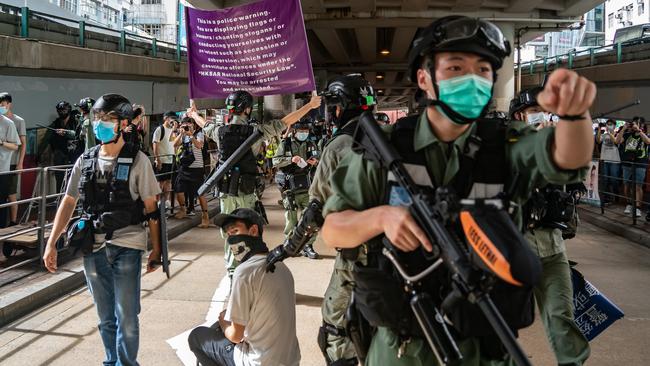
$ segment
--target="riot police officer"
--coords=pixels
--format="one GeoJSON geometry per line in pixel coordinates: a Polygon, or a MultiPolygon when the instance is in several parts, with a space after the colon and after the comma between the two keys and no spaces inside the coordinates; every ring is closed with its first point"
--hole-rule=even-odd
{"type": "Polygon", "coordinates": [[[51,272],[57,271],[57,252],[56,243],[66,227],[75,209],[78,199],[81,203],[83,212],[80,218],[70,226],[68,234],[70,246],[83,253],[84,272],[99,318],[99,330],[106,353],[105,364],[136,365],[139,343],[138,316],[140,309],[140,290],[142,253],[146,250],[147,236],[143,223],[148,222],[153,249],[148,257],[147,272],[154,271],[161,258],[159,223],[160,214],[156,205],[156,195],[160,193],[151,164],[145,155],[133,146],[125,142],[119,126],[131,120],[132,114],[131,104],[125,97],[115,94],[108,94],[100,97],[93,107],[94,116],[93,131],[100,144],[86,152],[76,161],[69,178],[66,192],[57,211],[52,230],[43,257],[46,268],[51,272]]]}
{"type": "Polygon", "coordinates": [[[88,150],[96,145],[96,142],[94,134],[92,130],[92,108],[95,102],[93,98],[89,97],[85,97],[80,100],[78,104],[74,105],[79,108],[81,112],[80,121],[80,132],[79,136],[80,140],[84,142],[84,151],[88,150]]]}
{"type": "MultiPolygon", "coordinates": [[[[278,176],[282,181],[280,185],[282,189],[283,203],[285,211],[285,227],[284,231],[285,237],[289,237],[292,233],[298,218],[298,212],[306,209],[309,202],[309,196],[308,191],[311,184],[312,176],[318,163],[319,155],[317,144],[310,139],[310,129],[313,124],[313,118],[306,116],[293,126],[293,134],[280,142],[272,164],[282,172],[278,176]]],[[[308,243],[303,250],[303,254],[311,259],[317,259],[318,255],[313,248],[312,243],[308,243]]]]}
{"type": "MultiPolygon", "coordinates": [[[[330,121],[334,126],[335,132],[325,145],[309,193],[310,199],[325,203],[332,193],[329,179],[341,160],[351,152],[353,140],[352,136],[356,128],[359,116],[365,111],[372,111],[376,104],[376,94],[370,83],[357,73],[334,78],[328,85],[324,95],[330,121]]],[[[348,250],[337,250],[334,268],[323,301],[322,308],[323,324],[319,330],[318,343],[329,366],[357,365],[358,361],[354,347],[346,331],[346,321],[345,316],[350,300],[352,289],[351,284],[353,280],[351,273],[355,260],[365,255],[356,249],[348,250]]]]}
{"type": "MultiPolygon", "coordinates": [[[[77,153],[78,123],[73,112],[72,107],[68,101],[60,101],[56,106],[57,118],[49,125],[50,129],[45,135],[52,152],[54,165],[65,165],[70,164],[78,157],[77,153]]],[[[64,176],[64,171],[55,171],[55,176],[57,184],[56,190],[61,189],[64,176]]]]}
{"type": "MultiPolygon", "coordinates": [[[[590,355],[590,348],[587,340],[574,322],[573,295],[570,268],[566,252],[565,236],[574,223],[575,205],[573,196],[561,186],[549,184],[543,187],[535,187],[529,200],[524,207],[524,216],[525,236],[534,251],[540,258],[543,269],[541,281],[534,289],[535,297],[548,339],[555,354],[558,364],[563,365],[582,365],[590,355]]],[[[539,129],[552,126],[549,116],[537,102],[537,95],[543,90],[539,87],[523,91],[511,101],[510,114],[514,120],[523,121],[539,129]]]]}
{"type": "MultiPolygon", "coordinates": [[[[318,96],[313,96],[308,104],[280,119],[270,120],[260,124],[256,123],[250,119],[253,106],[253,96],[245,91],[239,90],[230,94],[226,99],[226,107],[229,111],[227,124],[218,127],[215,123],[206,123],[205,119],[198,113],[194,105],[188,110],[188,114],[202,128],[205,135],[217,142],[220,163],[225,162],[236,149],[257,129],[263,133],[264,139],[271,140],[274,136],[279,140],[283,130],[290,127],[311,110],[319,107],[322,99],[318,96]]],[[[238,208],[249,208],[254,209],[258,199],[255,193],[256,180],[258,173],[256,161],[256,157],[261,151],[263,141],[259,140],[252,147],[250,152],[245,155],[217,186],[220,193],[220,205],[221,213],[227,214],[238,208]]],[[[226,265],[230,276],[238,264],[228,245],[224,245],[226,265]]]]}
{"type": "MultiPolygon", "coordinates": [[[[493,94],[497,72],[510,52],[510,45],[496,25],[483,20],[450,15],[434,21],[414,41],[409,57],[409,76],[424,93],[424,112],[418,116],[405,118],[385,128],[391,142],[423,190],[441,187],[456,191],[461,198],[503,200],[504,193],[510,201],[522,203],[527,199],[529,182],[549,181],[560,184],[581,179],[580,171],[590,160],[593,144],[589,109],[595,97],[595,85],[570,70],[555,70],[537,101],[547,109],[561,117],[557,127],[539,131],[517,124],[504,128],[502,122],[482,120],[493,94]]],[[[392,280],[392,267],[374,267],[382,261],[383,236],[391,242],[391,248],[406,255],[416,250],[433,251],[432,242],[404,206],[409,204],[392,176],[361,154],[348,154],[331,177],[333,194],[324,206],[325,220],[321,235],[329,247],[358,248],[361,244],[370,257],[352,272],[363,269],[367,277],[354,276],[355,292],[370,289],[380,289],[379,294],[403,294],[402,298],[360,296],[357,300],[367,316],[377,328],[369,348],[366,365],[405,365],[436,364],[434,353],[422,336],[409,306],[402,301],[407,296],[400,283],[392,280]]],[[[462,299],[443,311],[447,321],[451,321],[464,364],[506,364],[511,361],[489,324],[476,318],[476,306],[462,299]]],[[[509,289],[502,284],[502,293],[493,295],[493,299],[512,328],[516,329],[532,323],[531,291],[524,288],[509,289]]],[[[435,273],[421,281],[428,294],[438,303],[449,294],[440,285],[445,277],[435,273]]],[[[411,257],[417,267],[427,258],[424,254],[415,253],[411,257]]],[[[520,220],[520,212],[515,211],[515,222],[520,220]]]]}

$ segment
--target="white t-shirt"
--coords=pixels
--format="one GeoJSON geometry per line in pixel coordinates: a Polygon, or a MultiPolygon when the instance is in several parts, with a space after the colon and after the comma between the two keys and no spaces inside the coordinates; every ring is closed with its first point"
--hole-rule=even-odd
{"type": "MultiPolygon", "coordinates": [[[[193,154],[195,158],[194,162],[188,168],[203,168],[204,164],[202,150],[195,146],[191,141],[190,136],[183,136],[183,143],[191,145],[193,154]]],[[[201,142],[204,142],[204,137],[203,132],[198,132],[195,136],[196,139],[201,142]]]]}
{"type": "Polygon", "coordinates": [[[245,326],[244,341],[236,345],[234,352],[234,361],[237,366],[298,366],[300,361],[300,351],[296,333],[295,295],[293,277],[289,269],[282,263],[277,263],[275,271],[271,273],[265,272],[266,262],[266,255],[255,255],[237,267],[233,275],[232,290],[227,309],[225,319],[245,326]]]}
{"type": "Polygon", "coordinates": [[[614,138],[608,133],[605,133],[601,135],[602,140],[601,151],[600,159],[609,162],[620,162],[620,158],[618,148],[614,142],[614,138]]]}
{"type": "Polygon", "coordinates": [[[172,164],[174,157],[173,158],[174,150],[173,144],[170,140],[172,133],[172,128],[168,128],[161,124],[153,133],[152,142],[153,144],[157,144],[158,154],[160,156],[160,160],[162,164],[172,164]],[[164,127],[164,135],[161,142],[161,132],[164,127]]]}
{"type": "MultiPolygon", "coordinates": [[[[16,128],[19,137],[22,136],[26,136],[26,131],[25,120],[19,116],[15,114],[14,113],[11,117],[7,116],[6,117],[10,119],[14,124],[16,128]]],[[[11,161],[11,165],[17,165],[19,160],[20,151],[20,147],[18,150],[14,151],[11,161]]]]}

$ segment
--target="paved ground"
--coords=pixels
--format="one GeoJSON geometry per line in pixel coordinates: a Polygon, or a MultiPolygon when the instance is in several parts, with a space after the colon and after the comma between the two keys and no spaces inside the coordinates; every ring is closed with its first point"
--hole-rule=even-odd
{"type": "MultiPolygon", "coordinates": [[[[209,308],[221,308],[220,296],[213,296],[224,274],[222,255],[222,240],[217,229],[195,229],[171,241],[171,248],[173,277],[167,281],[161,272],[143,276],[142,283],[141,343],[139,362],[143,365],[181,365],[181,362],[167,341],[198,324],[205,323],[209,308]]],[[[624,310],[625,317],[592,342],[592,355],[589,365],[646,365],[650,356],[650,305],[650,250],[617,237],[589,224],[584,224],[577,238],[569,242],[569,255],[580,263],[579,268],[591,282],[624,310]]],[[[96,314],[90,297],[85,290],[81,290],[0,330],[0,365],[96,365],[102,363],[103,351],[96,325],[96,314]]],[[[315,342],[317,328],[320,323],[320,303],[331,272],[333,252],[317,247],[324,254],[324,259],[314,261],[299,257],[287,261],[294,275],[296,286],[298,333],[302,356],[302,365],[322,365],[323,361],[315,342]]],[[[541,324],[538,322],[521,334],[522,343],[534,365],[554,365],[541,324]]],[[[265,231],[265,239],[271,247],[281,242],[283,223],[282,211],[277,205],[278,195],[273,187],[264,195],[271,224],[265,231]]]]}

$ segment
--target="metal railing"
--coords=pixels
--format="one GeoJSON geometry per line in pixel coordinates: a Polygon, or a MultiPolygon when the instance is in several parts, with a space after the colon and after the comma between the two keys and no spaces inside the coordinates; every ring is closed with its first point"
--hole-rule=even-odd
{"type": "Polygon", "coordinates": [[[88,47],[88,43],[89,29],[94,29],[96,34],[114,37],[117,42],[116,51],[123,53],[128,53],[129,46],[127,40],[140,42],[142,44],[132,44],[130,48],[141,48],[150,53],[146,56],[157,58],[165,58],[160,53],[161,48],[169,51],[174,54],[175,61],[180,62],[183,58],[187,56],[187,48],[181,45],[179,39],[176,43],[162,41],[155,38],[134,33],[123,30],[117,30],[94,24],[90,24],[83,20],[76,21],[67,18],[32,10],[27,7],[18,8],[5,4],[1,4],[2,8],[6,9],[6,14],[13,15],[19,18],[18,22],[19,26],[17,35],[23,38],[30,38],[31,20],[37,20],[46,22],[44,26],[49,31],[50,26],[65,27],[65,33],[68,35],[76,35],[76,45],[82,47],[88,47]]]}
{"type": "MultiPolygon", "coordinates": [[[[37,187],[33,189],[39,188],[38,195],[32,193],[32,197],[11,202],[0,204],[0,209],[6,209],[12,206],[18,206],[24,204],[30,204],[37,203],[38,211],[38,215],[35,226],[14,232],[6,235],[0,236],[0,243],[7,245],[6,241],[10,239],[37,231],[37,249],[40,256],[26,259],[7,267],[0,269],[0,274],[8,271],[40,260],[43,256],[45,248],[46,230],[51,227],[54,223],[47,223],[47,208],[48,200],[58,199],[66,193],[59,193],[49,194],[49,173],[59,171],[69,172],[73,165],[60,165],[62,166],[40,167],[1,172],[0,175],[21,175],[27,173],[38,173],[37,181],[41,185],[37,187]]],[[[29,221],[29,216],[25,219],[29,221]]],[[[40,266],[43,267],[42,261],[40,266]]]]}
{"type": "Polygon", "coordinates": [[[650,184],[646,183],[646,178],[648,173],[648,164],[640,163],[598,159],[597,191],[593,185],[593,176],[584,197],[588,202],[599,205],[601,213],[617,219],[622,223],[630,223],[635,226],[643,225],[644,217],[650,210],[650,199],[646,199],[644,195],[650,197],[650,193],[644,193],[650,188],[650,184]],[[638,197],[637,186],[641,187],[641,197],[638,197]],[[629,213],[623,209],[632,206],[629,213]],[[636,216],[638,209],[642,215],[636,216]]]}
{"type": "Polygon", "coordinates": [[[642,41],[636,40],[614,43],[582,50],[572,50],[564,54],[548,57],[544,57],[529,61],[523,62],[519,65],[515,64],[515,69],[519,70],[523,73],[533,74],[537,72],[541,72],[545,73],[558,68],[563,67],[570,69],[576,68],[576,59],[582,57],[585,61],[588,55],[588,61],[585,66],[593,66],[597,64],[596,59],[598,55],[605,55],[615,52],[616,56],[616,65],[624,62],[623,54],[624,48],[628,46],[632,46],[642,44],[646,44],[650,49],[650,39],[642,41]],[[540,70],[535,70],[539,67],[540,70]]]}

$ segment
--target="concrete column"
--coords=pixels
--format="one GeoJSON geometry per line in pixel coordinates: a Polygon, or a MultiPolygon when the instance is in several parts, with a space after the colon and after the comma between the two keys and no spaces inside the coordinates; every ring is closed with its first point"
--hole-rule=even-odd
{"type": "MultiPolygon", "coordinates": [[[[497,81],[494,88],[494,97],[493,95],[496,110],[508,112],[510,100],[514,97],[515,83],[514,70],[515,56],[513,51],[511,55],[504,60],[502,68],[498,72],[497,81]]],[[[498,22],[497,25],[502,31],[506,39],[510,41],[512,47],[514,47],[514,24],[509,22],[498,22]]]]}
{"type": "Polygon", "coordinates": [[[283,95],[282,98],[283,109],[283,113],[286,114],[290,113],[296,110],[297,105],[296,100],[293,94],[289,94],[287,95],[283,95]]]}
{"type": "Polygon", "coordinates": [[[269,95],[263,97],[264,99],[264,109],[267,110],[282,113],[284,112],[282,95],[269,95]]]}

